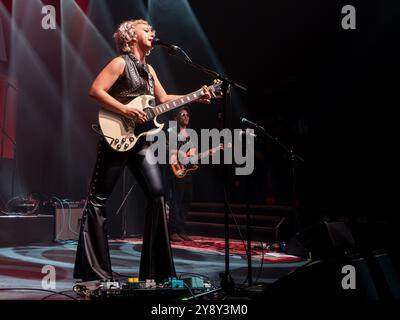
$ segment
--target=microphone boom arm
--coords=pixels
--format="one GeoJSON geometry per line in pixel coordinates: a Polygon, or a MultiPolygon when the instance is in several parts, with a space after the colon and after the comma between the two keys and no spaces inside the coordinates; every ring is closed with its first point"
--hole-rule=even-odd
{"type": "Polygon", "coordinates": [[[203,66],[193,62],[183,49],[176,45],[169,44],[161,41],[157,38],[156,37],[153,41],[153,45],[158,45],[167,48],[170,55],[173,55],[177,57],[182,59],[183,58],[179,56],[175,54],[175,53],[179,51],[180,52],[186,57],[183,59],[185,63],[190,65],[195,68],[205,73],[210,75],[215,78],[223,81],[228,84],[232,85],[244,91],[248,91],[246,90],[248,89],[241,85],[218,73],[203,66]]]}

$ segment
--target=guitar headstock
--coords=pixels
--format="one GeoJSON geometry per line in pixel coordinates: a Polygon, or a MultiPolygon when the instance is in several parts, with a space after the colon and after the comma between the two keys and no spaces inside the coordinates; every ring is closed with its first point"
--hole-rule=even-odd
{"type": "Polygon", "coordinates": [[[220,98],[223,96],[222,85],[223,82],[219,79],[215,79],[214,82],[214,84],[208,87],[209,90],[213,97],[214,98],[220,98]]]}

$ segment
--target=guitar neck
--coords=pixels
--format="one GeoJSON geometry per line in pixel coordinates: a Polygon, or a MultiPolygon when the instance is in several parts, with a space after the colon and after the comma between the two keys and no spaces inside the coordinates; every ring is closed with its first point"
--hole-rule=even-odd
{"type": "Polygon", "coordinates": [[[201,153],[196,156],[196,160],[199,160],[210,155],[210,151],[218,150],[222,148],[220,147],[217,147],[207,150],[206,151],[201,153]]]}
{"type": "MultiPolygon", "coordinates": [[[[151,110],[153,111],[155,116],[171,111],[184,105],[194,101],[200,98],[206,92],[203,88],[188,94],[177,99],[156,106],[151,110]]],[[[214,85],[207,87],[211,90],[213,90],[214,85]]]]}

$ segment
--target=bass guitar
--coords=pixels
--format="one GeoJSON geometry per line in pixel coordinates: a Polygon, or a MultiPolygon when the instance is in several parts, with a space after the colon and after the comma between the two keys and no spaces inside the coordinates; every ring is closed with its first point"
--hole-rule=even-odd
{"type": "MultiPolygon", "coordinates": [[[[220,144],[218,147],[212,148],[201,153],[193,156],[188,156],[189,163],[185,164],[181,163],[178,158],[178,154],[177,153],[173,153],[170,158],[170,165],[173,173],[175,177],[180,179],[186,176],[188,172],[197,170],[199,167],[198,163],[200,159],[211,155],[220,150],[224,150],[224,145],[220,144]]],[[[228,147],[231,147],[231,143],[229,143],[228,147]]]]}

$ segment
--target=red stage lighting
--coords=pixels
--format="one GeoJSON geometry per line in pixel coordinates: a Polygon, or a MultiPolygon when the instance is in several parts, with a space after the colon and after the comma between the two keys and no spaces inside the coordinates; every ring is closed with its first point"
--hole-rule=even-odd
{"type": "Polygon", "coordinates": [[[75,0],[75,1],[77,4],[82,10],[82,11],[87,12],[87,11],[89,4],[89,0],[75,0]]]}

